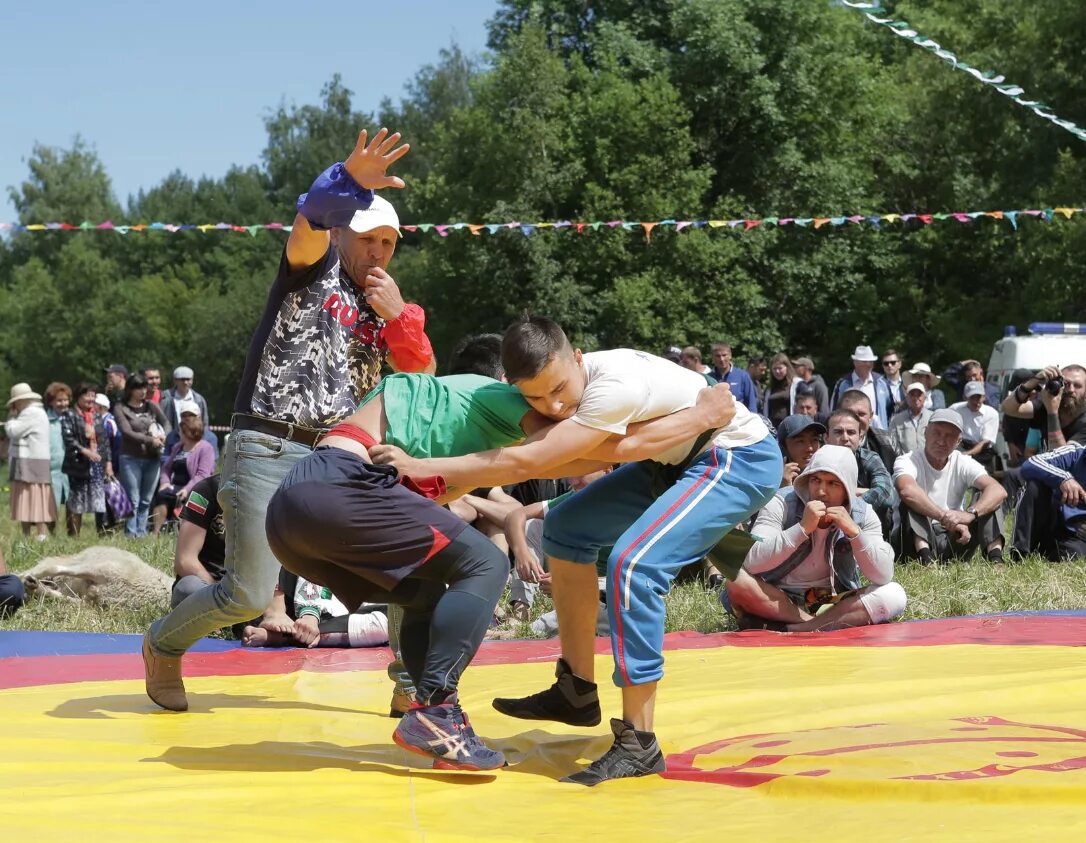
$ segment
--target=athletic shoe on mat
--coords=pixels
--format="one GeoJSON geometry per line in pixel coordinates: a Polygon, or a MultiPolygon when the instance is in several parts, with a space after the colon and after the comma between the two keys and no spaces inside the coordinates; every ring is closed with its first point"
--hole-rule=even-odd
{"type": "Polygon", "coordinates": [[[498,769],[506,764],[503,754],[484,745],[472,728],[454,696],[439,705],[415,706],[404,715],[393,734],[394,742],[404,749],[434,759],[434,769],[468,770],[475,771],[498,769]]]}
{"type": "Polygon", "coordinates": [[[556,667],[557,681],[548,689],[524,698],[497,698],[493,700],[493,707],[503,714],[520,719],[556,721],[572,726],[591,727],[601,723],[601,713],[597,685],[574,675],[564,658],[559,658],[556,667]]]}
{"type": "Polygon", "coordinates": [[[593,786],[607,780],[650,775],[665,771],[666,765],[654,733],[637,731],[628,721],[612,718],[611,726],[615,739],[610,749],[600,758],[579,772],[565,777],[561,781],[593,786]]]}

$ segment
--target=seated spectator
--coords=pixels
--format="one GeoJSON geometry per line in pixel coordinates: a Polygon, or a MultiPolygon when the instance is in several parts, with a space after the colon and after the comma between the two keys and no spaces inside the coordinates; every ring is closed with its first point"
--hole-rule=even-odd
{"type": "Polygon", "coordinates": [[[212,446],[203,439],[203,423],[199,408],[194,402],[178,401],[176,405],[180,416],[179,439],[167,456],[161,472],[159,489],[154,499],[152,513],[153,531],[156,536],[160,533],[170,510],[180,510],[192,488],[200,481],[212,475],[215,469],[215,456],[212,446]]]}
{"type": "Polygon", "coordinates": [[[984,384],[987,405],[997,409],[1001,404],[1004,397],[997,385],[987,382],[982,364],[978,360],[968,359],[947,367],[943,374],[943,380],[953,387],[960,400],[965,400],[964,389],[967,383],[974,381],[984,384]]]}
{"type": "Polygon", "coordinates": [[[729,582],[720,596],[724,607],[736,615],[741,629],[761,628],[792,632],[829,630],[888,622],[900,616],[906,607],[904,588],[893,581],[893,550],[882,537],[878,515],[857,496],[856,458],[845,448],[827,444],[816,453],[790,489],[781,490],[760,513],[751,532],[755,540],[735,581],[729,582]],[[864,587],[861,574],[872,584],[864,587]]]}
{"type": "Polygon", "coordinates": [[[38,541],[45,541],[57,518],[57,507],[51,484],[50,435],[50,423],[42,402],[42,396],[33,391],[27,383],[17,383],[11,389],[11,397],[8,403],[10,416],[5,423],[5,433],[9,443],[9,467],[11,520],[20,524],[24,535],[28,536],[34,530],[38,541]]]}
{"type": "Polygon", "coordinates": [[[69,536],[77,536],[81,533],[83,515],[93,513],[99,534],[104,532],[107,507],[105,485],[114,479],[109,438],[97,410],[97,386],[85,381],[77,387],[75,408],[65,412],[61,418],[62,434],[65,450],[63,469],[69,480],[69,497],[67,505],[67,528],[69,536]]]}
{"type": "Polygon", "coordinates": [[[795,414],[804,415],[823,423],[828,417],[819,412],[817,399],[813,394],[806,390],[806,386],[800,385],[797,389],[795,404],[795,414]]]}
{"type": "Polygon", "coordinates": [[[945,397],[941,391],[934,388],[941,382],[941,378],[933,373],[930,366],[926,363],[921,362],[915,364],[908,372],[909,376],[908,383],[919,381],[924,384],[927,395],[925,407],[932,410],[942,409],[946,407],[945,397]]]}
{"type": "Polygon", "coordinates": [[[242,645],[248,647],[372,647],[388,644],[388,622],[385,605],[363,604],[354,612],[349,611],[330,590],[282,569],[272,600],[259,623],[245,626],[242,636],[242,645]]]}
{"type": "Polygon", "coordinates": [[[748,372],[734,366],[731,346],[723,342],[715,342],[712,347],[712,354],[713,366],[710,374],[719,382],[728,384],[736,401],[742,403],[751,411],[757,413],[759,406],[757,390],[748,372]]]}
{"type": "MultiPolygon", "coordinates": [[[[1030,450],[1046,445],[1050,452],[1073,442],[1086,446],[1086,369],[1078,365],[1069,365],[1061,369],[1051,366],[1030,374],[1003,400],[1004,424],[1012,424],[1024,458],[1030,450]],[[1014,420],[1026,426],[1028,433],[1022,436],[1021,427],[1014,420]],[[1047,387],[1050,382],[1059,388],[1054,391],[1047,387]],[[1037,434],[1044,438],[1037,442],[1037,434]]],[[[1015,506],[1011,547],[1016,557],[1025,555],[1050,541],[1044,527],[1049,491],[1043,484],[1023,481],[1020,467],[1012,467],[1004,471],[1003,484],[1015,506]],[[1035,512],[1040,518],[1037,526],[1033,523],[1035,512]]],[[[1015,371],[1016,380],[1026,373],[1015,371]]],[[[1007,447],[1011,451],[1011,439],[1007,447]]]]}
{"type": "Polygon", "coordinates": [[[795,372],[787,355],[783,353],[777,353],[770,362],[770,373],[769,384],[764,393],[762,409],[762,414],[768,418],[775,427],[786,417],[795,413],[794,404],[798,387],[802,381],[795,372]]]}
{"type": "Polygon", "coordinates": [[[190,490],[181,511],[174,562],[175,581],[171,593],[171,608],[174,608],[191,594],[222,579],[225,573],[225,532],[221,508],[218,503],[219,475],[214,474],[196,483],[190,490]]]}
{"type": "Polygon", "coordinates": [[[814,361],[809,357],[799,357],[794,360],[793,364],[796,372],[811,395],[813,395],[817,403],[817,412],[823,414],[829,414],[830,408],[829,389],[821,376],[815,373],[814,361]]]}
{"type": "Polygon", "coordinates": [[[967,556],[979,548],[985,549],[988,561],[1002,562],[1003,541],[1000,509],[1007,492],[977,461],[958,450],[962,429],[961,416],[953,410],[941,409],[933,413],[925,434],[925,446],[901,457],[896,461],[894,476],[902,503],[902,545],[904,554],[913,555],[923,564],[967,556]],[[971,487],[981,493],[971,506],[966,507],[966,493],[971,487]]]}
{"type": "Polygon", "coordinates": [[[823,445],[823,438],[827,432],[827,428],[810,416],[797,413],[784,419],[777,430],[777,437],[785,462],[781,488],[791,486],[796,478],[805,468],[815,453],[823,445]]]}
{"type": "Polygon", "coordinates": [[[1032,428],[1039,429],[1045,437],[1050,451],[1061,447],[1073,441],[1086,446],[1086,369],[1078,365],[1069,365],[1061,369],[1051,366],[1039,371],[1020,385],[1003,401],[1002,408],[1006,415],[1029,421],[1032,428]],[[1050,383],[1060,388],[1053,390],[1047,388],[1050,383]]]}
{"type": "Polygon", "coordinates": [[[892,447],[898,454],[906,454],[918,448],[922,449],[924,444],[924,435],[932,414],[931,410],[926,409],[927,392],[923,382],[917,381],[908,385],[906,391],[905,408],[892,417],[890,427],[890,439],[892,447]]]}
{"type": "Polygon", "coordinates": [[[870,425],[884,430],[888,427],[889,419],[893,412],[893,402],[887,382],[881,375],[873,372],[874,364],[877,358],[870,346],[861,345],[856,347],[852,355],[853,371],[836,382],[831,398],[831,410],[839,408],[841,399],[847,391],[855,389],[864,393],[870,400],[873,414],[870,425]]]}
{"type": "MultiPolygon", "coordinates": [[[[1013,488],[1006,481],[1010,469],[1017,469],[1026,459],[1040,451],[1044,436],[1041,431],[1031,427],[1031,419],[1018,418],[1004,411],[1001,421],[1001,431],[1007,447],[1008,464],[1005,468],[1005,485],[1011,498],[1017,500],[1018,478],[1014,477],[1013,488]]],[[[1026,369],[1016,369],[1012,374],[1009,384],[1009,390],[1012,394],[1023,384],[1034,376],[1034,371],[1026,369]]],[[[1002,403],[993,406],[1002,409],[1002,403]]]]}
{"type": "Polygon", "coordinates": [[[860,447],[862,423],[857,415],[851,410],[839,409],[830,416],[826,439],[826,443],[845,447],[854,452],[857,469],[857,494],[876,511],[884,525],[892,521],[891,514],[899,502],[892,477],[875,451],[860,447]]]}
{"type": "Polygon", "coordinates": [[[26,597],[24,586],[20,577],[14,574],[9,573],[2,550],[0,550],[0,617],[13,614],[24,605],[26,597]]]}
{"type": "Polygon", "coordinates": [[[1031,457],[1023,464],[1021,472],[1024,480],[1048,490],[1048,495],[1040,494],[1034,495],[1032,519],[1038,541],[1026,551],[1039,553],[1052,562],[1086,557],[1086,462],[1086,448],[1074,442],[1058,449],[1031,457]]]}
{"type": "Polygon", "coordinates": [[[986,396],[983,382],[970,381],[965,384],[964,393],[967,400],[952,404],[950,408],[960,414],[963,423],[962,438],[959,448],[962,452],[980,462],[986,469],[990,468],[993,460],[995,443],[999,429],[999,415],[997,410],[985,404],[986,396]]]}
{"type": "Polygon", "coordinates": [[[873,408],[868,396],[860,390],[847,390],[841,397],[838,403],[839,409],[851,410],[857,417],[860,423],[860,447],[876,453],[883,462],[888,474],[892,474],[894,462],[899,454],[894,448],[887,430],[873,428],[873,408]]]}
{"type": "Polygon", "coordinates": [[[705,376],[715,384],[716,380],[712,375],[712,370],[703,363],[701,352],[696,346],[689,346],[682,349],[680,359],[680,365],[705,376]]]}
{"type": "MultiPolygon", "coordinates": [[[[578,477],[568,478],[571,490],[551,500],[535,502],[512,510],[505,519],[505,532],[516,563],[510,583],[510,602],[514,618],[523,622],[527,621],[538,591],[550,594],[550,577],[542,547],[543,523],[547,512],[592,482],[608,473],[609,469],[578,477]]],[[[596,565],[600,591],[600,603],[597,616],[597,635],[609,635],[609,623],[605,600],[607,561],[613,547],[603,547],[598,553],[596,565]]],[[[557,614],[552,612],[539,618],[532,626],[532,631],[550,637],[557,633],[557,614]]]]}

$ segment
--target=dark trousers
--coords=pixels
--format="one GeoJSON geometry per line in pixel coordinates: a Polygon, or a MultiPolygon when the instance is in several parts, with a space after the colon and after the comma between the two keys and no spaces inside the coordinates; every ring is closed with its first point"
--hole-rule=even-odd
{"type": "Polygon", "coordinates": [[[1063,561],[1068,558],[1086,557],[1086,539],[1076,534],[1070,534],[1060,514],[1059,492],[1038,481],[1020,482],[1012,529],[1012,545],[1015,551],[1022,555],[1036,553],[1051,561],[1063,561]]]}
{"type": "Polygon", "coordinates": [[[22,581],[17,575],[11,574],[0,575],[0,615],[13,613],[25,604],[25,591],[22,581]]]}
{"type": "Polygon", "coordinates": [[[382,589],[352,570],[351,563],[316,560],[304,554],[288,555],[274,547],[285,569],[314,583],[328,587],[349,609],[354,610],[363,602],[397,604],[405,608],[400,637],[401,656],[417,690],[417,697],[421,703],[438,703],[455,692],[461,675],[476,653],[491,620],[509,573],[508,558],[485,536],[470,527],[390,590],[382,589]]]}
{"type": "Polygon", "coordinates": [[[1000,509],[982,516],[969,526],[971,537],[967,544],[959,544],[938,522],[913,512],[902,505],[902,530],[903,552],[904,556],[914,556],[916,552],[915,538],[919,537],[927,542],[934,556],[939,559],[963,558],[972,555],[977,549],[984,550],[997,539],[1002,537],[1002,513],[1000,509]]]}

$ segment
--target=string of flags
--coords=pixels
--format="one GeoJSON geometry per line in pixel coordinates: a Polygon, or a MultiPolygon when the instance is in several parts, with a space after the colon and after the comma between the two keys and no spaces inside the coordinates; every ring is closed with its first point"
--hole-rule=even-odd
{"type": "MultiPolygon", "coordinates": [[[[640,221],[618,220],[579,222],[567,220],[531,223],[513,222],[478,224],[462,222],[437,224],[427,223],[400,226],[401,231],[408,233],[436,234],[444,238],[453,233],[466,231],[472,235],[496,235],[505,231],[517,231],[526,236],[550,230],[564,230],[579,234],[608,230],[639,231],[649,242],[655,229],[673,229],[677,232],[700,229],[724,229],[748,232],[756,228],[782,228],[815,229],[866,226],[880,231],[884,225],[917,228],[948,221],[967,224],[984,219],[1008,222],[1015,231],[1024,218],[1050,222],[1060,217],[1069,221],[1075,215],[1086,214],[1086,208],[1061,206],[1033,209],[955,212],[945,213],[907,213],[863,214],[811,217],[768,217],[721,220],[676,220],[640,221]]],[[[222,222],[213,224],[169,224],[158,222],[147,224],[115,224],[110,221],[95,223],[85,221],[79,224],[53,222],[34,224],[0,223],[0,230],[20,233],[109,231],[121,234],[152,232],[176,233],[197,231],[201,233],[228,231],[256,235],[263,231],[291,232],[292,225],[280,223],[241,225],[222,222]]]]}
{"type": "Polygon", "coordinates": [[[983,72],[962,61],[952,52],[944,48],[934,40],[917,32],[908,22],[882,16],[889,14],[880,2],[868,2],[864,0],[837,0],[838,5],[861,12],[871,21],[887,28],[896,35],[932,53],[955,69],[969,74],[982,83],[991,87],[1031,111],[1037,116],[1049,121],[1072,134],[1081,140],[1086,141],[1086,130],[1072,122],[1058,117],[1050,107],[1039,101],[1026,99],[1024,89],[1006,81],[1003,75],[992,72],[983,72]]]}

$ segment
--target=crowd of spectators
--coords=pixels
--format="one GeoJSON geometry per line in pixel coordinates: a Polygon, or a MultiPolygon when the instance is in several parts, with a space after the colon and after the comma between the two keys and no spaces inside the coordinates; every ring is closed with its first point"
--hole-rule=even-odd
{"type": "MultiPolygon", "coordinates": [[[[992,563],[1037,552],[1054,561],[1086,556],[1086,374],[1079,365],[1020,373],[1008,396],[986,380],[979,361],[961,361],[939,376],[923,361],[908,366],[896,349],[877,356],[869,345],[856,346],[849,371],[829,386],[809,356],[752,357],[740,369],[727,342],[713,343],[707,366],[698,347],[671,347],[663,355],[717,383],[728,383],[734,397],[774,427],[786,463],[779,496],[742,528],[757,542],[743,549],[742,566],[721,590],[721,601],[743,628],[814,630],[890,621],[903,613],[907,596],[893,578],[894,560],[947,563],[980,552],[992,563]],[[1007,455],[997,461],[995,446],[1002,432],[1007,455]],[[1058,395],[1043,387],[1058,377],[1063,385],[1058,395]]],[[[163,390],[157,366],[134,372],[117,363],[106,368],[104,384],[51,382],[40,395],[24,382],[12,387],[6,426],[12,516],[27,537],[47,541],[63,508],[67,535],[79,536],[84,515],[93,513],[97,533],[120,532],[133,539],[177,532],[173,605],[223,576],[224,544],[217,475],[218,447],[205,399],[194,389],[194,370],[184,365],[173,369],[173,386],[163,390]]],[[[589,476],[475,491],[452,504],[454,513],[474,524],[511,556],[509,616],[526,622],[538,593],[549,591],[549,577],[538,541],[547,509],[596,478],[589,476]]],[[[247,645],[370,646],[387,641],[387,620],[380,605],[349,614],[328,591],[288,576],[271,598],[264,616],[236,629],[247,645]]],[[[496,336],[485,335],[457,348],[452,372],[499,376],[496,336]]],[[[20,585],[0,562],[0,607],[18,605],[20,585]]],[[[534,620],[535,633],[555,635],[557,621],[552,612],[534,620]]],[[[709,587],[724,585],[720,572],[707,559],[700,572],[709,587]]],[[[607,634],[605,594],[601,585],[598,634],[607,634]]]]}

